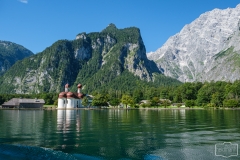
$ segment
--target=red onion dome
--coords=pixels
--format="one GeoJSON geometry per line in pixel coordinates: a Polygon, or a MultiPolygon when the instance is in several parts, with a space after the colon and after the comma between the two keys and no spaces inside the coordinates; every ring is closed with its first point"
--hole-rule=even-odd
{"type": "Polygon", "coordinates": [[[83,98],[84,96],[82,93],[78,93],[78,98],[83,98]]]}
{"type": "Polygon", "coordinates": [[[78,83],[77,88],[82,88],[82,86],[83,85],[79,84],[78,83]]]}
{"type": "Polygon", "coordinates": [[[67,97],[66,92],[62,92],[59,94],[59,98],[66,98],[67,97]]]}
{"type": "Polygon", "coordinates": [[[65,88],[69,88],[69,85],[68,82],[65,86],[65,88]]]}
{"type": "Polygon", "coordinates": [[[70,92],[67,93],[67,98],[73,98],[74,97],[74,93],[70,92]]]}

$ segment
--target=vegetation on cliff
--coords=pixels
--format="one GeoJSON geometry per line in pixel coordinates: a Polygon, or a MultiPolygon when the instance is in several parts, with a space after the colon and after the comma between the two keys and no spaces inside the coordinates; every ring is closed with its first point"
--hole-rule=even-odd
{"type": "Polygon", "coordinates": [[[118,30],[114,24],[111,24],[101,32],[83,33],[78,34],[75,40],[60,40],[56,42],[51,46],[47,48],[42,52],[17,62],[0,78],[0,93],[25,94],[54,93],[64,91],[64,85],[68,82],[71,91],[76,91],[78,82],[79,83],[83,84],[83,92],[90,93],[94,91],[101,92],[110,89],[120,92],[130,92],[140,86],[138,85],[153,87],[159,86],[178,85],[182,83],[172,78],[166,77],[159,71],[155,63],[147,59],[145,47],[143,43],[139,28],[133,27],[118,30]]]}

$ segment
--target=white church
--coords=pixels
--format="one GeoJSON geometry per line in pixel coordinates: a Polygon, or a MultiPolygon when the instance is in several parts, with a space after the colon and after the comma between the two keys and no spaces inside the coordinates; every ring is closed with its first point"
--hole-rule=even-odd
{"type": "Polygon", "coordinates": [[[84,107],[82,105],[82,100],[84,96],[85,95],[81,93],[81,89],[82,85],[80,84],[77,85],[78,90],[77,93],[69,92],[68,90],[69,86],[67,83],[65,86],[65,92],[61,92],[58,97],[58,109],[67,109],[80,108],[84,107]]]}

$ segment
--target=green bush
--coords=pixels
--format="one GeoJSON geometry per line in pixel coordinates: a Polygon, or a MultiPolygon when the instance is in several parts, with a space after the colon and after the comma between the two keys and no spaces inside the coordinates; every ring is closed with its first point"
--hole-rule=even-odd
{"type": "Polygon", "coordinates": [[[224,100],[223,102],[223,106],[226,107],[232,108],[240,106],[239,105],[239,104],[238,100],[234,99],[230,99],[228,100],[224,100]]]}
{"type": "Polygon", "coordinates": [[[186,100],[185,102],[185,106],[188,107],[193,107],[195,104],[194,100],[186,100]]]}

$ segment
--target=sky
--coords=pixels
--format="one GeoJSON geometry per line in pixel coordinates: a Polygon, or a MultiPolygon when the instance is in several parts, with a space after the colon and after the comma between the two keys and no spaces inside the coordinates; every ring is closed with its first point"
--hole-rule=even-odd
{"type": "Polygon", "coordinates": [[[129,27],[139,27],[147,52],[155,51],[165,43],[169,37],[174,35],[179,32],[185,25],[190,23],[204,13],[212,10],[216,8],[222,9],[231,8],[235,8],[240,2],[239,0],[0,0],[0,15],[1,19],[0,24],[0,40],[10,41],[21,45],[32,51],[34,54],[41,52],[47,47],[51,46],[55,42],[61,39],[74,40],[77,34],[83,32],[89,33],[92,32],[100,32],[111,23],[115,24],[117,28],[121,29],[129,27]]]}

